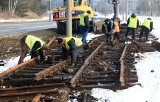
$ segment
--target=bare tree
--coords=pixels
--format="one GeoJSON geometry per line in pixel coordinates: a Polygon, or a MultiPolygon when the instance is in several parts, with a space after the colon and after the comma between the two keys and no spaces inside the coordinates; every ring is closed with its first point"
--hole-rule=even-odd
{"type": "Polygon", "coordinates": [[[8,6],[9,4],[9,13],[10,15],[14,15],[15,14],[15,10],[17,5],[18,0],[9,0],[8,4],[9,2],[8,6]]]}
{"type": "Polygon", "coordinates": [[[3,12],[8,10],[8,1],[5,0],[1,0],[0,3],[0,11],[3,12]]]}

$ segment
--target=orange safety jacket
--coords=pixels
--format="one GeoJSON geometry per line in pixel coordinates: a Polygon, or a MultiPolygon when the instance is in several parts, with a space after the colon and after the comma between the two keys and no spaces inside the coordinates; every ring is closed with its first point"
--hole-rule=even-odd
{"type": "Polygon", "coordinates": [[[120,32],[119,23],[118,21],[114,21],[114,28],[113,33],[119,33],[120,32]]]}

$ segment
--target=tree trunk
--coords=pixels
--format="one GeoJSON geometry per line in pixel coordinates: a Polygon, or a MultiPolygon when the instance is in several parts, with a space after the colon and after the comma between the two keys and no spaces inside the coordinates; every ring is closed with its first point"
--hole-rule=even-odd
{"type": "Polygon", "coordinates": [[[14,15],[15,14],[15,10],[17,5],[18,0],[9,0],[9,15],[14,15]]]}

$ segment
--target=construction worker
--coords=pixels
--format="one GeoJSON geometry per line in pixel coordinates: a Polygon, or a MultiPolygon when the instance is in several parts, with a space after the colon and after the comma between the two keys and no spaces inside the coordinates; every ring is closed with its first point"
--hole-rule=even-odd
{"type": "Polygon", "coordinates": [[[87,13],[83,13],[80,18],[80,23],[82,34],[82,41],[85,46],[87,43],[86,39],[87,35],[88,32],[90,27],[89,22],[89,17],[87,16],[91,13],[88,9],[87,13]]]}
{"type": "Polygon", "coordinates": [[[141,37],[142,37],[144,32],[145,32],[145,36],[147,41],[148,39],[149,32],[151,32],[153,28],[153,20],[152,22],[151,18],[146,18],[142,24],[141,28],[140,37],[139,35],[139,39],[141,42],[141,37]]]}
{"type": "Polygon", "coordinates": [[[139,26],[139,22],[138,17],[134,14],[136,13],[132,13],[132,15],[128,18],[127,23],[127,28],[125,36],[127,38],[129,31],[132,30],[132,39],[135,39],[135,31],[138,27],[139,26]]]}
{"type": "Polygon", "coordinates": [[[70,55],[71,57],[71,66],[74,66],[76,61],[77,56],[80,51],[82,48],[83,43],[82,43],[81,39],[74,37],[67,37],[63,38],[58,38],[58,44],[61,44],[62,46],[62,59],[65,59],[69,57],[70,55]]]}
{"type": "Polygon", "coordinates": [[[106,18],[108,19],[105,19],[102,25],[102,33],[106,35],[106,43],[110,44],[109,45],[113,46],[111,38],[113,37],[111,37],[112,35],[112,31],[113,23],[110,19],[106,18]]]}
{"type": "Polygon", "coordinates": [[[31,35],[24,35],[21,39],[20,41],[21,47],[22,52],[20,58],[18,62],[18,64],[22,63],[27,54],[27,53],[29,50],[31,54],[31,58],[38,57],[40,54],[40,62],[44,61],[45,57],[44,59],[44,55],[43,50],[47,50],[48,49],[48,45],[42,40],[41,39],[31,35]]]}
{"type": "Polygon", "coordinates": [[[114,42],[116,38],[119,42],[119,38],[120,28],[120,24],[118,19],[114,19],[113,26],[113,40],[114,42]]]}

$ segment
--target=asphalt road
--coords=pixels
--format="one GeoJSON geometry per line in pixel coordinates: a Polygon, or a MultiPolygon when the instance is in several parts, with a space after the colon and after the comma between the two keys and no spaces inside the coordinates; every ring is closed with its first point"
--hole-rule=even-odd
{"type": "Polygon", "coordinates": [[[39,30],[52,28],[56,28],[56,23],[54,22],[35,22],[33,23],[23,23],[19,24],[21,23],[15,24],[16,23],[10,24],[12,23],[8,24],[0,24],[0,35],[11,34],[25,32],[27,32],[39,30]]]}

